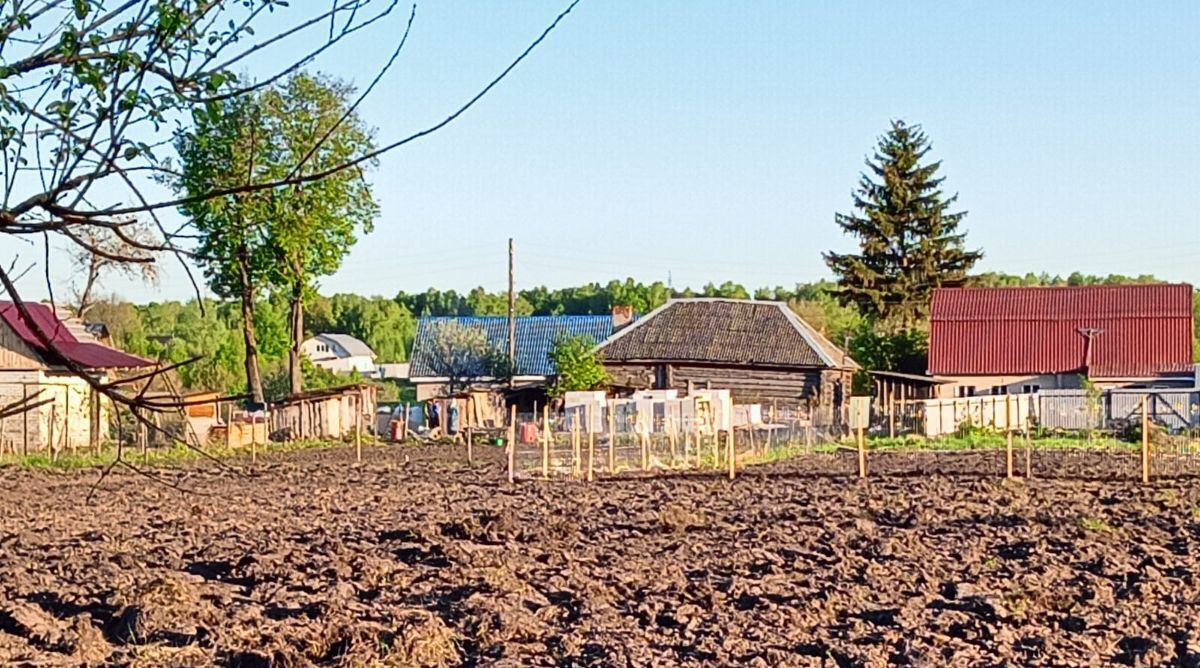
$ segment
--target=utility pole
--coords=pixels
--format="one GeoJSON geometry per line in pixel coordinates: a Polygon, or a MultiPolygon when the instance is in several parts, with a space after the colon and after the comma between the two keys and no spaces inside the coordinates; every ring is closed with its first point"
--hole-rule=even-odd
{"type": "Polygon", "coordinates": [[[515,318],[514,258],[514,239],[510,237],[508,241],[508,338],[509,384],[510,388],[515,385],[516,362],[516,344],[515,337],[516,333],[515,318]]]}

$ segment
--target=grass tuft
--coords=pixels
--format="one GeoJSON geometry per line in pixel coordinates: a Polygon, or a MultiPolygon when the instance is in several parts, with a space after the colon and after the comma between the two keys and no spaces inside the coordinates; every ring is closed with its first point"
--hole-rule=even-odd
{"type": "Polygon", "coordinates": [[[1103,520],[1098,518],[1092,518],[1086,517],[1081,519],[1080,524],[1082,528],[1088,531],[1094,532],[1109,533],[1113,532],[1113,527],[1103,520]]]}

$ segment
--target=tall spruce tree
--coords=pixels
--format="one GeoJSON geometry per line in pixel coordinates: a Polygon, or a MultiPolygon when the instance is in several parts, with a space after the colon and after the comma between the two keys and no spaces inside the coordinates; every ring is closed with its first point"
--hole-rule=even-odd
{"type": "Polygon", "coordinates": [[[921,163],[931,147],[920,125],[908,125],[899,120],[893,121],[887,134],[881,137],[875,155],[866,161],[868,172],[864,172],[853,195],[855,213],[834,215],[836,223],[847,233],[859,239],[860,254],[825,253],[823,258],[838,278],[837,294],[844,304],[855,304],[863,314],[886,331],[909,331],[922,325],[927,314],[933,288],[960,281],[982,256],[982,251],[965,249],[965,234],[957,231],[967,212],[950,212],[958,196],[944,197],[940,188],[944,178],[936,176],[942,162],[921,163]]]}

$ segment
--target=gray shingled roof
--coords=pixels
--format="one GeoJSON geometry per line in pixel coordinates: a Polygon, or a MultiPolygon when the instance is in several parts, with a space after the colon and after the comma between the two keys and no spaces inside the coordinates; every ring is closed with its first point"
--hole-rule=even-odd
{"type": "Polygon", "coordinates": [[[744,300],[700,298],[673,300],[611,337],[598,348],[606,360],[615,362],[660,361],[792,367],[858,368],[856,364],[836,346],[798,317],[784,303],[744,300]]]}

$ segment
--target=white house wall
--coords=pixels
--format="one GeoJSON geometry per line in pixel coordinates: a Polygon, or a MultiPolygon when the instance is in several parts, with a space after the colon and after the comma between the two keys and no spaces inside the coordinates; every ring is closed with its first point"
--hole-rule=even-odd
{"type": "Polygon", "coordinates": [[[314,365],[340,375],[348,375],[356,371],[365,376],[373,376],[377,371],[377,366],[371,357],[364,356],[329,359],[317,359],[312,361],[314,365]]]}
{"type": "Polygon", "coordinates": [[[1040,390],[1067,389],[1076,389],[1080,387],[1079,376],[1070,374],[1031,374],[1029,375],[960,376],[938,376],[939,381],[947,381],[937,386],[937,398],[946,399],[958,397],[962,388],[974,388],[974,396],[991,395],[994,387],[1004,387],[1007,394],[1021,394],[1027,386],[1035,386],[1040,390]]]}

